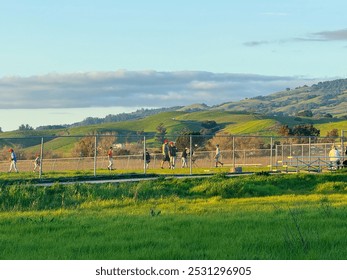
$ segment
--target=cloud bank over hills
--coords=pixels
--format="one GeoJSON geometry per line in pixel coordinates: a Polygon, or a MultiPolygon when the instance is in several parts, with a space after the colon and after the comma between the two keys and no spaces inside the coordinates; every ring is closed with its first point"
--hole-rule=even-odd
{"type": "Polygon", "coordinates": [[[246,74],[215,73],[199,71],[178,71],[174,72],[144,71],[133,71],[120,70],[107,72],[93,72],[62,74],[54,73],[40,76],[20,77],[14,76],[0,78],[0,109],[82,108],[93,107],[110,107],[114,106],[127,107],[159,107],[182,106],[197,103],[205,103],[209,105],[214,105],[230,101],[235,101],[250,97],[270,94],[286,88],[312,84],[318,82],[317,80],[300,77],[266,76],[262,75],[246,74]]]}

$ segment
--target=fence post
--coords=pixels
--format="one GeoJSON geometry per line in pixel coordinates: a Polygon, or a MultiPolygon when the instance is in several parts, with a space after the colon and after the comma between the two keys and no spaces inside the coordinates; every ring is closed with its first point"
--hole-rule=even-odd
{"type": "Polygon", "coordinates": [[[345,158],[345,154],[344,143],[344,130],[341,130],[341,146],[342,162],[343,162],[345,158]]]}
{"type": "Polygon", "coordinates": [[[42,136],[41,140],[41,144],[40,155],[40,160],[39,175],[40,180],[42,177],[42,171],[43,155],[43,151],[44,139],[42,136]]]}
{"type": "Polygon", "coordinates": [[[324,158],[326,162],[327,159],[327,145],[325,142],[324,147],[324,158]]]}
{"type": "Polygon", "coordinates": [[[94,148],[94,168],[93,166],[94,171],[93,172],[95,178],[96,176],[97,160],[97,135],[95,135],[94,148]]]}
{"type": "Polygon", "coordinates": [[[309,163],[311,166],[311,136],[309,136],[309,163]]]}
{"type": "Polygon", "coordinates": [[[273,161],[273,137],[271,137],[270,146],[271,146],[270,149],[270,171],[272,171],[273,161]]]}
{"type": "Polygon", "coordinates": [[[296,172],[298,173],[299,172],[299,168],[298,161],[299,161],[297,157],[296,159],[296,172]]]}
{"type": "Polygon", "coordinates": [[[147,170],[146,161],[146,136],[143,136],[143,153],[144,169],[144,175],[146,175],[146,168],[147,170]]]}
{"type": "Polygon", "coordinates": [[[233,136],[232,141],[232,147],[233,151],[232,155],[233,159],[233,165],[235,171],[236,158],[235,160],[235,136],[233,136]]]}
{"type": "Polygon", "coordinates": [[[192,135],[190,135],[190,146],[189,150],[190,156],[190,165],[189,163],[190,167],[190,175],[192,175],[192,161],[193,163],[192,158],[193,153],[192,150],[192,146],[193,148],[192,141],[192,135]]]}
{"type": "Polygon", "coordinates": [[[276,170],[277,172],[278,166],[278,144],[276,144],[275,147],[275,158],[276,170]]]}

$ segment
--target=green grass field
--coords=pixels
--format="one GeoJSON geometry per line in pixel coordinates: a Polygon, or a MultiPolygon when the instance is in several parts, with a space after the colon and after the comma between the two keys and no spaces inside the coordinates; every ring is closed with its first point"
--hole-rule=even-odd
{"type": "Polygon", "coordinates": [[[0,238],[1,242],[0,259],[155,259],[267,259],[271,260],[284,259],[346,259],[347,203],[347,173],[322,174],[276,175],[261,174],[253,176],[230,178],[221,173],[210,178],[192,178],[180,179],[159,177],[157,180],[128,183],[87,184],[77,183],[63,185],[56,183],[48,187],[42,187],[29,182],[8,184],[8,181],[0,180],[0,238]]]}

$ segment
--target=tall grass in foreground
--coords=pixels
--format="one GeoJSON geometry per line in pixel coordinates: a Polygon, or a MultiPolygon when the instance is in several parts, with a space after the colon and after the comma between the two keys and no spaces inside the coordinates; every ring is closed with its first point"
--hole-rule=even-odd
{"type": "Polygon", "coordinates": [[[346,259],[346,210],[347,202],[345,197],[341,195],[319,196],[313,195],[308,197],[296,196],[288,196],[269,198],[227,199],[210,198],[190,201],[178,199],[153,200],[139,203],[113,201],[88,203],[77,210],[66,210],[1,213],[0,218],[1,259],[346,259]]]}
{"type": "Polygon", "coordinates": [[[227,178],[221,174],[211,178],[189,179],[180,180],[159,178],[153,181],[92,185],[87,184],[55,185],[48,187],[41,187],[29,184],[9,186],[0,182],[0,259],[347,259],[346,237],[347,229],[347,180],[345,174],[314,175],[254,176],[238,178],[227,178]]]}

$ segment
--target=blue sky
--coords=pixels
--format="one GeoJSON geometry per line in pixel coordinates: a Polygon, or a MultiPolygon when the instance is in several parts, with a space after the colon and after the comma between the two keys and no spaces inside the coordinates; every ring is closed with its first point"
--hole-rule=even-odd
{"type": "Polygon", "coordinates": [[[0,0],[0,99],[0,117],[10,114],[8,109],[17,110],[11,126],[0,121],[3,130],[14,129],[26,120],[34,127],[39,125],[75,122],[89,116],[101,116],[142,107],[164,107],[204,102],[210,105],[257,95],[265,95],[284,88],[339,78],[346,78],[347,72],[344,61],[347,50],[347,26],[345,18],[347,1],[312,1],[232,0],[194,1],[131,0],[125,1],[108,0],[88,1],[73,0],[51,1],[0,0]],[[46,123],[42,123],[43,113],[45,117],[46,123]],[[36,114],[30,113],[32,108],[36,114]]]}

